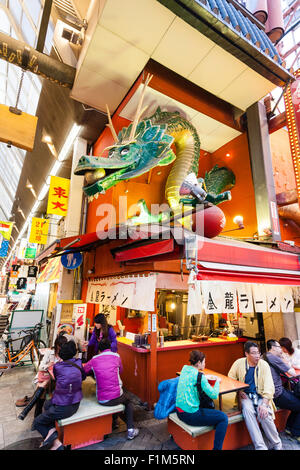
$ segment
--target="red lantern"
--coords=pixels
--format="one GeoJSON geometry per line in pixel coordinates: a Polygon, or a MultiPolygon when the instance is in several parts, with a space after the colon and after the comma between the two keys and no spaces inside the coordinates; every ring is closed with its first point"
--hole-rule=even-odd
{"type": "Polygon", "coordinates": [[[224,214],[222,210],[217,206],[211,206],[202,211],[193,214],[192,218],[193,222],[192,226],[192,230],[199,235],[209,238],[213,238],[220,234],[224,228],[226,223],[226,219],[224,214]]]}

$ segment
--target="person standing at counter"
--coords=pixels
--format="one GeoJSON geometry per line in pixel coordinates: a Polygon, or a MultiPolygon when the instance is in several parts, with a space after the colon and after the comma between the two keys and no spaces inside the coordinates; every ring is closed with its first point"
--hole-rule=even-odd
{"type": "Polygon", "coordinates": [[[228,417],[224,412],[210,408],[205,406],[213,405],[212,399],[216,399],[219,394],[219,380],[217,380],[212,388],[205,375],[201,372],[205,367],[205,357],[204,353],[194,349],[190,354],[190,366],[186,365],[182,369],[178,383],[176,399],[176,412],[179,419],[185,423],[192,426],[215,426],[215,437],[213,450],[222,450],[223,443],[228,425],[228,417]],[[210,400],[207,400],[208,396],[210,400]]]}
{"type": "Polygon", "coordinates": [[[88,359],[89,359],[98,353],[99,346],[100,340],[109,340],[111,345],[111,352],[117,352],[117,338],[113,326],[108,324],[106,318],[104,314],[97,314],[94,319],[94,330],[90,339],[88,343],[84,344],[88,346],[88,359]]]}

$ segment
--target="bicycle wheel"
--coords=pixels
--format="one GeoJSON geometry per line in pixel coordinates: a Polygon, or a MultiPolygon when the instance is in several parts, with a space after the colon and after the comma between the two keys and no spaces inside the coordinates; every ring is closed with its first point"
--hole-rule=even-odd
{"type": "Polygon", "coordinates": [[[33,346],[30,351],[30,355],[32,363],[36,371],[38,371],[39,364],[40,362],[40,355],[36,346],[33,346]]]}

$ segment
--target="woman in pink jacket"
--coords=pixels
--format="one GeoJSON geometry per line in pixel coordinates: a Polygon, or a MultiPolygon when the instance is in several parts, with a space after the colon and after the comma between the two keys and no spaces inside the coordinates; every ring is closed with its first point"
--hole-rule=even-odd
{"type": "Polygon", "coordinates": [[[99,354],[95,356],[83,366],[86,374],[93,371],[96,382],[96,391],[98,402],[104,406],[114,406],[120,404],[124,404],[125,408],[125,416],[128,434],[127,435],[128,439],[133,439],[138,435],[139,430],[134,428],[133,419],[133,411],[131,403],[125,396],[123,392],[122,383],[120,376],[123,370],[121,359],[118,353],[111,351],[111,342],[107,339],[102,339],[99,343],[99,354]]]}

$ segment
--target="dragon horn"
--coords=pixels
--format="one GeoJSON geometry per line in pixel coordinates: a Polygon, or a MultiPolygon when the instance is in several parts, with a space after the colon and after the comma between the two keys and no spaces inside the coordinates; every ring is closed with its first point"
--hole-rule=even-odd
{"type": "Polygon", "coordinates": [[[132,125],[131,132],[129,137],[129,141],[131,141],[134,139],[136,130],[138,123],[138,121],[141,115],[145,110],[144,108],[141,114],[141,109],[144,98],[145,92],[147,87],[151,80],[153,76],[153,75],[148,74],[146,78],[142,92],[140,98],[137,109],[132,125]]]}
{"type": "Polygon", "coordinates": [[[110,112],[107,104],[106,103],[106,107],[108,118],[109,123],[105,125],[108,127],[109,127],[112,133],[113,137],[116,143],[118,141],[118,137],[113,125],[111,118],[110,112]]]}

